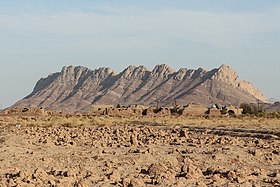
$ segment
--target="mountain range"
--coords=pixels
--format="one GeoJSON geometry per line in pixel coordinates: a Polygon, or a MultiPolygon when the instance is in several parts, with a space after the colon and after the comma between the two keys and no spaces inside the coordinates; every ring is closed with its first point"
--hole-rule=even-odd
{"type": "Polygon", "coordinates": [[[27,96],[13,105],[13,107],[42,107],[54,110],[62,110],[71,112],[78,111],[89,111],[93,105],[115,105],[119,104],[124,105],[138,104],[147,105],[153,105],[157,102],[162,106],[171,106],[175,103],[182,105],[186,105],[189,103],[196,103],[208,106],[213,103],[218,103],[226,105],[233,105],[238,106],[242,103],[251,103],[257,100],[266,101],[267,99],[263,94],[248,81],[241,80],[235,71],[228,66],[223,64],[218,68],[208,71],[201,68],[195,70],[193,69],[182,68],[176,70],[165,64],[157,65],[151,70],[143,66],[130,66],[119,73],[115,73],[111,68],[103,67],[92,70],[88,68],[80,66],[75,66],[63,67],[61,71],[51,74],[45,78],[41,78],[36,84],[32,92],[27,96]]]}

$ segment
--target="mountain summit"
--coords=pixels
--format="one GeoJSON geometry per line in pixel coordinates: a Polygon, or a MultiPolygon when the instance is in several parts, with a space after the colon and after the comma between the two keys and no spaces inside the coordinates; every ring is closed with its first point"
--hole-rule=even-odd
{"type": "Polygon", "coordinates": [[[90,110],[91,106],[95,104],[101,104],[112,105],[121,104],[125,105],[138,104],[150,105],[158,101],[164,106],[171,106],[176,99],[177,104],[184,105],[191,103],[199,103],[205,105],[210,105],[211,103],[230,104],[238,106],[242,102],[256,102],[256,100],[266,101],[268,99],[250,83],[239,78],[236,72],[227,65],[223,65],[216,69],[209,71],[200,68],[196,70],[190,69],[182,68],[177,71],[165,64],[160,65],[156,65],[152,71],[143,66],[130,66],[119,73],[115,73],[112,69],[103,67],[98,69],[93,70],[80,66],[75,66],[63,67],[61,72],[54,73],[45,78],[41,78],[37,83],[32,93],[16,103],[14,106],[29,107],[44,107],[49,109],[69,111],[69,112],[85,110],[90,110]]]}

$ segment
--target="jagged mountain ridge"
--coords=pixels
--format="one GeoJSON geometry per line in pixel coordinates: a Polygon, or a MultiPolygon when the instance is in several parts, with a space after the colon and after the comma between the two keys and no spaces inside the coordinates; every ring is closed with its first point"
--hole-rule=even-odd
{"type": "Polygon", "coordinates": [[[182,68],[177,71],[165,64],[160,65],[156,65],[152,71],[143,66],[130,66],[121,72],[116,74],[111,68],[101,68],[92,70],[81,66],[75,66],[63,67],[61,71],[40,79],[31,94],[16,103],[14,106],[29,107],[43,107],[56,110],[74,111],[89,110],[93,104],[102,104],[111,105],[122,104],[124,105],[137,104],[151,105],[157,101],[163,106],[171,106],[176,99],[178,104],[185,105],[192,102],[207,105],[214,103],[229,104],[238,105],[244,102],[255,102],[256,99],[263,101],[268,99],[250,83],[239,78],[236,72],[226,65],[223,65],[218,68],[208,71],[201,68],[197,70],[182,68]]]}

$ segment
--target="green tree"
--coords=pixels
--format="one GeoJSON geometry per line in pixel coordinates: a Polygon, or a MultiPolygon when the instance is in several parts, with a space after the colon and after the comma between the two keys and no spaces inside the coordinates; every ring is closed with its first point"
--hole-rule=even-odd
{"type": "Polygon", "coordinates": [[[257,114],[259,111],[258,106],[255,104],[251,104],[243,103],[240,105],[240,108],[244,109],[243,110],[243,114],[257,114]]]}

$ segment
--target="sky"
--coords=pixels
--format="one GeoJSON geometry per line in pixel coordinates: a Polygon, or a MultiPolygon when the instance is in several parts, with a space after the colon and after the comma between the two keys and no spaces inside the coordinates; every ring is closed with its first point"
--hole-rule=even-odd
{"type": "Polygon", "coordinates": [[[130,65],[144,65],[151,69],[157,64],[167,64],[176,69],[183,68],[196,69],[200,67],[209,70],[218,67],[222,64],[226,64],[238,72],[240,78],[251,82],[269,98],[280,99],[280,87],[278,83],[280,76],[280,0],[274,0],[152,0],[105,0],[23,0],[0,0],[0,108],[7,107],[31,93],[36,83],[41,77],[45,77],[52,73],[61,71],[63,66],[80,65],[93,69],[101,67],[110,67],[118,73],[130,65]]]}

